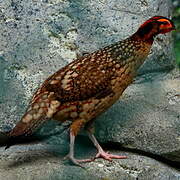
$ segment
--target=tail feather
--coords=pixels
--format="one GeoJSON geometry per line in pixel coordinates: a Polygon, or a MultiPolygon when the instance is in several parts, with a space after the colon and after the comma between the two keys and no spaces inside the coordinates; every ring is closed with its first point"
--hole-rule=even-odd
{"type": "Polygon", "coordinates": [[[0,146],[6,146],[8,141],[9,141],[9,138],[8,133],[2,132],[0,132],[0,146]]]}
{"type": "Polygon", "coordinates": [[[45,112],[43,112],[37,116],[38,111],[28,111],[23,117],[9,133],[9,137],[23,136],[27,136],[32,134],[36,129],[37,128],[46,120],[47,120],[47,116],[46,116],[45,112]],[[32,118],[34,117],[36,116],[36,118],[32,118]]]}
{"type": "Polygon", "coordinates": [[[28,110],[22,118],[12,130],[9,134],[11,136],[15,136],[24,135],[26,136],[32,134],[36,128],[37,128],[45,121],[53,116],[60,104],[60,102],[56,100],[54,100],[54,93],[52,92],[44,92],[40,94],[39,94],[33,98],[33,100],[28,110]]]}
{"type": "Polygon", "coordinates": [[[45,137],[41,138],[37,137],[36,135],[32,136],[21,136],[11,137],[7,134],[9,133],[0,132],[0,147],[5,147],[5,150],[9,148],[10,146],[22,144],[33,143],[31,142],[36,143],[42,141],[44,138],[45,140],[45,137]]]}
{"type": "Polygon", "coordinates": [[[28,110],[24,115],[22,118],[10,132],[6,133],[0,133],[0,145],[2,140],[2,144],[5,143],[6,147],[6,149],[12,145],[17,144],[17,141],[23,141],[21,140],[25,137],[32,135],[33,132],[42,124],[48,119],[52,117],[54,113],[56,113],[58,106],[59,108],[60,102],[56,100],[55,101],[53,95],[55,94],[51,92],[45,92],[43,93],[42,93],[37,96],[35,96],[28,110]]]}
{"type": "Polygon", "coordinates": [[[0,132],[0,146],[3,147],[5,146],[5,149],[9,148],[10,146],[16,144],[15,141],[16,141],[15,138],[9,136],[9,132],[0,132]]]}

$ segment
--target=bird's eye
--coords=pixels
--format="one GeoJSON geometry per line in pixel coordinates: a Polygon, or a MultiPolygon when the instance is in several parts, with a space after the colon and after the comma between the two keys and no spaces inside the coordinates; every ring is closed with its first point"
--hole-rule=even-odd
{"type": "Polygon", "coordinates": [[[170,24],[166,21],[162,21],[161,24],[165,25],[170,24]]]}

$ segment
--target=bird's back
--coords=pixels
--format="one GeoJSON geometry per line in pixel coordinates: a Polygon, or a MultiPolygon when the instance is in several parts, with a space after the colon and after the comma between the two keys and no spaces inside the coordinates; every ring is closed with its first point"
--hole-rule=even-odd
{"type": "Polygon", "coordinates": [[[108,108],[115,102],[116,102],[126,88],[132,81],[136,71],[143,62],[149,52],[151,45],[144,42],[129,38],[125,40],[106,47],[95,52],[79,58],[62,68],[47,79],[37,91],[34,95],[25,114],[9,134],[9,136],[14,137],[32,134],[35,129],[47,119],[52,118],[62,122],[66,120],[84,119],[85,123],[93,119],[108,108]]]}
{"type": "Polygon", "coordinates": [[[32,102],[35,102],[38,97],[44,92],[49,92],[54,93],[54,98],[61,103],[59,107],[58,106],[58,110],[53,116],[54,118],[61,120],[78,118],[78,116],[86,116],[85,119],[90,120],[105,110],[116,101],[129,84],[131,83],[136,71],[149,52],[150,46],[145,46],[144,42],[132,40],[133,39],[127,39],[113,45],[106,47],[95,52],[79,58],[58,71],[45,81],[42,86],[37,92],[34,96],[32,102]]]}

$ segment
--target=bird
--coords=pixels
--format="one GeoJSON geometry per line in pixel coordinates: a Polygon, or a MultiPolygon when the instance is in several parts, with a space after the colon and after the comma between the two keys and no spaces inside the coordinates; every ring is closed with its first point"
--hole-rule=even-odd
{"type": "Polygon", "coordinates": [[[66,157],[74,164],[81,166],[81,163],[86,162],[90,162],[97,158],[102,158],[110,161],[113,159],[123,159],[128,158],[125,156],[115,155],[104,151],[94,135],[94,122],[97,116],[104,112],[114,104],[120,97],[124,91],[133,81],[136,76],[138,70],[144,62],[149,53],[155,38],[158,34],[164,34],[176,29],[175,25],[169,18],[161,16],[153,16],[141,25],[134,34],[127,38],[83,56],[79,57],[47,78],[37,90],[34,94],[29,104],[25,113],[17,124],[8,132],[3,134],[5,141],[6,148],[9,148],[10,146],[15,144],[16,139],[23,137],[28,137],[34,133],[36,129],[46,121],[52,119],[62,123],[67,121],[71,122],[69,129],[69,152],[66,157]],[[97,153],[94,158],[84,159],[76,159],[74,156],[74,149],[75,139],[81,129],[85,129],[89,138],[97,149],[97,153]]]}

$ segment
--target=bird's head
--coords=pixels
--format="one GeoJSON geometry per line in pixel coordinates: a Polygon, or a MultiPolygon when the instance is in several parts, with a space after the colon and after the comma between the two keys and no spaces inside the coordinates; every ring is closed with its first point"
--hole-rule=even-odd
{"type": "Polygon", "coordinates": [[[164,34],[173,30],[175,30],[175,26],[173,22],[169,19],[165,17],[161,16],[155,16],[151,18],[146,21],[140,26],[138,30],[135,34],[136,35],[140,38],[145,39],[153,39],[156,35],[160,34],[164,34]]]}

